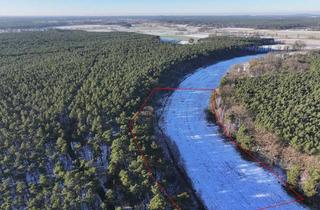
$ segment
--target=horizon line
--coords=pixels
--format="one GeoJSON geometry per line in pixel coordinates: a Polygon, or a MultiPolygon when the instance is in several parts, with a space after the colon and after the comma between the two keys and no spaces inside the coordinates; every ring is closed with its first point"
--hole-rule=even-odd
{"type": "Polygon", "coordinates": [[[14,17],[65,17],[207,17],[212,17],[231,16],[229,17],[236,16],[245,16],[249,17],[264,16],[320,16],[320,10],[319,12],[315,12],[287,13],[263,13],[249,14],[245,13],[233,14],[185,14],[153,14],[155,15],[149,14],[121,14],[115,15],[117,14],[111,15],[0,15],[0,17],[9,17],[7,18],[14,17]]]}

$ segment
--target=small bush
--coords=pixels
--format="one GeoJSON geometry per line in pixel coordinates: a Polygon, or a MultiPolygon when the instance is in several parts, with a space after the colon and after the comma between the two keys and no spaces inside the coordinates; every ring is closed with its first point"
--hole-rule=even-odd
{"type": "Polygon", "coordinates": [[[288,184],[289,184],[293,186],[297,187],[299,183],[300,171],[301,170],[300,166],[296,165],[292,166],[287,172],[287,180],[288,184]]]}
{"type": "Polygon", "coordinates": [[[306,196],[311,197],[315,196],[317,193],[317,185],[319,184],[320,180],[320,170],[316,169],[311,169],[309,172],[309,176],[307,180],[304,184],[303,186],[303,190],[306,196]]]}
{"type": "Polygon", "coordinates": [[[247,128],[243,125],[242,124],[236,134],[236,138],[240,145],[243,149],[250,150],[252,148],[253,144],[253,138],[249,133],[247,128]]]}

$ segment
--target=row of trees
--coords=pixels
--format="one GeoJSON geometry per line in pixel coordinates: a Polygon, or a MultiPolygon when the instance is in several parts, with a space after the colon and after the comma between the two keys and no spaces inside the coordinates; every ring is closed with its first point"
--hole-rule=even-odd
{"type": "MultiPolygon", "coordinates": [[[[169,207],[163,196],[148,179],[148,175],[141,156],[132,140],[129,129],[128,123],[149,91],[163,80],[181,75],[178,69],[172,69],[173,65],[198,58],[211,56],[217,58],[239,50],[244,46],[256,44],[257,42],[239,38],[213,39],[204,43],[186,46],[161,43],[158,37],[128,33],[94,33],[63,31],[39,32],[0,35],[0,123],[0,203],[1,209],[19,208],[42,209],[113,209],[118,206],[148,206],[152,209],[164,209],[169,207]]],[[[139,133],[139,141],[157,178],[174,195],[181,206],[192,206],[191,201],[173,171],[171,163],[165,160],[161,151],[153,136],[152,121],[146,117],[135,124],[135,132],[139,133]]]]}

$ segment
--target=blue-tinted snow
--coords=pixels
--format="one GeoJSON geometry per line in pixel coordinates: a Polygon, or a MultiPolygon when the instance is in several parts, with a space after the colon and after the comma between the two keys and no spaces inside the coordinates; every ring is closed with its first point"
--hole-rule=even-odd
{"type": "MultiPolygon", "coordinates": [[[[208,209],[227,210],[246,210],[257,209],[286,201],[291,201],[295,199],[292,196],[288,195],[276,178],[269,172],[260,167],[256,163],[243,159],[232,144],[227,143],[220,134],[217,126],[207,122],[204,110],[208,107],[210,97],[212,93],[207,91],[175,91],[170,97],[164,109],[161,126],[169,138],[176,143],[188,174],[193,183],[195,189],[200,195],[208,209]]],[[[200,69],[186,79],[180,84],[179,88],[214,88],[218,86],[222,77],[232,65],[248,61],[257,56],[245,56],[218,63],[209,67],[200,69]]],[[[305,209],[300,204],[296,203],[275,208],[292,210],[299,209],[305,209]]]]}

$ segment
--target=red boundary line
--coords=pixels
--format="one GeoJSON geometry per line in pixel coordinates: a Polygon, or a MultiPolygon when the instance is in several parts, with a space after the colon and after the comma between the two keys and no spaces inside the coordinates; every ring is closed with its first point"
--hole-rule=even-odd
{"type": "MultiPolygon", "coordinates": [[[[272,208],[276,208],[281,206],[288,205],[294,203],[303,201],[304,197],[291,187],[289,185],[285,179],[283,178],[268,165],[262,162],[256,157],[254,156],[252,152],[244,149],[238,143],[231,135],[226,129],[219,118],[219,117],[215,111],[215,102],[212,104],[210,100],[210,106],[212,113],[214,113],[217,125],[223,129],[223,134],[230,140],[232,144],[243,152],[247,154],[251,159],[259,164],[263,168],[267,170],[279,180],[282,184],[286,186],[287,189],[295,195],[295,199],[293,200],[280,202],[266,207],[259,208],[258,210],[263,210],[272,208]]],[[[159,190],[165,197],[172,207],[176,209],[181,210],[181,208],[174,199],[166,190],[156,178],[154,175],[146,157],[134,131],[134,119],[129,120],[129,129],[133,139],[132,139],[137,148],[139,153],[143,160],[144,166],[147,171],[148,178],[155,183],[159,190]]],[[[209,91],[213,92],[214,99],[217,93],[216,89],[204,88],[182,88],[160,87],[152,89],[148,96],[144,100],[136,116],[138,116],[153,96],[160,91],[209,91]]]]}
{"type": "MultiPolygon", "coordinates": [[[[148,162],[146,155],[145,155],[141,146],[134,131],[133,132],[134,126],[134,119],[131,119],[129,122],[129,127],[131,134],[133,138],[133,141],[137,148],[139,153],[142,158],[144,165],[144,166],[147,171],[147,175],[149,179],[155,183],[158,189],[165,197],[172,206],[173,207],[179,210],[181,210],[180,206],[177,203],[174,198],[173,199],[171,195],[168,194],[166,190],[156,178],[153,173],[151,168],[148,162]]],[[[137,115],[138,116],[147,104],[150,99],[160,90],[156,88],[154,88],[145,99],[139,109],[139,113],[138,111],[137,115]]]]}

